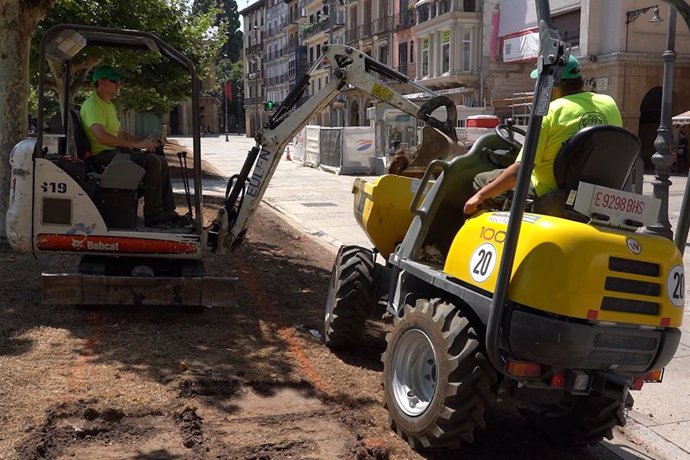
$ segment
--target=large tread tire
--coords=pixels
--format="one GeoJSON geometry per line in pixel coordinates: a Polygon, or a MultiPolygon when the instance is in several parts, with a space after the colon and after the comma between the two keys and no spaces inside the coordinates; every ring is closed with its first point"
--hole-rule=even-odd
{"type": "Polygon", "coordinates": [[[439,299],[430,300],[422,299],[416,301],[416,306],[404,305],[403,317],[395,318],[393,331],[387,335],[387,350],[382,354],[384,399],[392,429],[415,449],[454,448],[461,443],[473,443],[475,430],[485,428],[484,412],[495,402],[494,387],[498,376],[487,359],[480,337],[467,316],[458,308],[439,299]],[[428,372],[424,372],[422,362],[428,363],[428,372]]]}
{"type": "Polygon", "coordinates": [[[607,397],[597,393],[592,393],[587,396],[567,396],[567,400],[562,404],[549,410],[539,413],[532,410],[523,409],[519,410],[525,418],[534,426],[548,436],[551,442],[558,445],[567,447],[584,446],[597,443],[604,438],[613,439],[613,428],[617,426],[625,426],[626,422],[624,412],[625,402],[607,397]]]}
{"type": "Polygon", "coordinates": [[[374,255],[372,251],[358,246],[341,246],[333,266],[326,307],[325,318],[324,337],[326,345],[332,348],[342,349],[354,347],[359,344],[366,325],[366,321],[375,307],[374,290],[374,255]]]}

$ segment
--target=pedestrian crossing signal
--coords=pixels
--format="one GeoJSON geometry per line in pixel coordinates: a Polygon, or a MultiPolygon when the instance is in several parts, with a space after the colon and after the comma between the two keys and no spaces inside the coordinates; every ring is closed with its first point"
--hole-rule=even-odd
{"type": "Polygon", "coordinates": [[[275,105],[274,106],[274,102],[269,100],[265,104],[265,109],[268,110],[273,110],[275,105]]]}

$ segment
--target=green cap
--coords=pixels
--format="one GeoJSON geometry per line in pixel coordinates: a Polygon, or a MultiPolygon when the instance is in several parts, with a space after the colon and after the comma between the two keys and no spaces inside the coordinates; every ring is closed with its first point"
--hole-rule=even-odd
{"type": "Polygon", "coordinates": [[[110,66],[99,66],[94,69],[91,81],[95,83],[95,82],[101,79],[106,79],[114,81],[120,81],[123,79],[123,75],[119,71],[114,68],[110,66]]]}
{"type": "MultiPolygon", "coordinates": [[[[561,73],[561,79],[573,79],[579,77],[581,68],[578,59],[572,55],[570,55],[567,64],[562,68],[561,73]]],[[[534,69],[530,74],[531,79],[536,79],[538,76],[538,69],[534,69]]]]}

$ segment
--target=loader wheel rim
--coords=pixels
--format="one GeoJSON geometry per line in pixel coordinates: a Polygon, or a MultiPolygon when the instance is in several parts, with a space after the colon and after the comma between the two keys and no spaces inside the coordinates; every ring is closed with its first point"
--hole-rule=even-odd
{"type": "Polygon", "coordinates": [[[391,389],[398,407],[407,415],[413,417],[419,416],[424,413],[432,401],[436,384],[437,371],[436,366],[437,361],[434,347],[428,336],[421,329],[411,329],[403,334],[398,341],[393,354],[392,364],[393,374],[391,389]]]}

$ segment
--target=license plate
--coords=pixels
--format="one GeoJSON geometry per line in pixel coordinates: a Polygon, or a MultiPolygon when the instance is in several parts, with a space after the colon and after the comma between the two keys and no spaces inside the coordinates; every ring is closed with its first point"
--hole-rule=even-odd
{"type": "Polygon", "coordinates": [[[632,228],[651,225],[656,222],[661,202],[656,198],[581,182],[579,185],[574,205],[575,210],[589,217],[594,221],[613,226],[632,228]]]}

